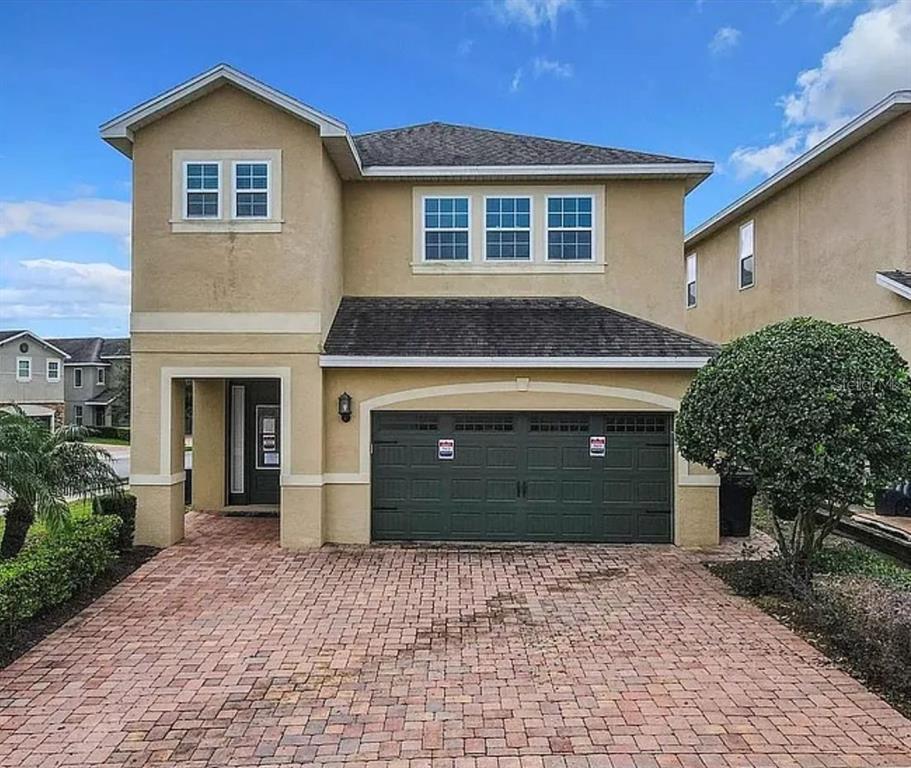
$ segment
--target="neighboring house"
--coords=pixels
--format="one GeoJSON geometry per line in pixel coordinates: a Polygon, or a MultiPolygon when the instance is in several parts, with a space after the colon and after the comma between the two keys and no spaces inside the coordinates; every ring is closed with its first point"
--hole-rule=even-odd
{"type": "Polygon", "coordinates": [[[61,338],[49,340],[53,344],[66,352],[69,356],[64,365],[65,418],[66,423],[89,427],[112,426],[127,426],[129,422],[128,408],[117,410],[117,401],[129,399],[130,354],[129,339],[125,338],[106,339],[99,337],[82,338],[61,338]]]}
{"type": "Polygon", "coordinates": [[[63,372],[67,354],[50,340],[46,340],[26,330],[0,330],[0,408],[16,405],[26,414],[51,428],[63,425],[64,413],[64,395],[63,372]]]}
{"type": "Polygon", "coordinates": [[[718,540],[718,478],[680,458],[673,441],[673,418],[693,373],[715,352],[715,346],[673,329],[683,327],[683,207],[686,194],[711,173],[711,163],[437,123],[353,136],[343,123],[222,64],[102,125],[102,137],[133,161],[132,300],[132,487],[138,498],[137,541],[167,546],[184,536],[184,382],[193,381],[193,507],[206,509],[258,505],[279,509],[284,547],[390,539],[669,542],[687,546],[710,545],[718,540]]]}
{"type": "Polygon", "coordinates": [[[857,326],[882,335],[896,345],[905,358],[911,360],[911,91],[898,91],[870,109],[687,235],[685,261],[687,288],[682,300],[687,304],[686,330],[721,343],[780,319],[806,315],[857,326]]]}

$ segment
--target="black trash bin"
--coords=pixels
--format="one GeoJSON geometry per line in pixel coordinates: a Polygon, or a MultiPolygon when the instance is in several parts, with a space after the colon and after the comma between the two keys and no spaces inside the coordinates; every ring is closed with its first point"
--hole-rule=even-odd
{"type": "Polygon", "coordinates": [[[739,476],[722,477],[720,487],[720,536],[744,537],[749,536],[751,527],[752,507],[755,490],[749,476],[739,476]]]}

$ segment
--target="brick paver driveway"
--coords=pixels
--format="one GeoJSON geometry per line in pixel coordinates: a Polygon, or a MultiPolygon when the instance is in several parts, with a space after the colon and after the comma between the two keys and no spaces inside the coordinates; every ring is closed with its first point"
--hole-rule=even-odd
{"type": "Polygon", "coordinates": [[[826,663],[812,648],[746,602],[733,597],[691,556],[668,547],[332,548],[297,554],[278,550],[276,522],[193,515],[186,543],[164,552],[0,675],[0,763],[4,766],[108,765],[255,766],[275,763],[473,766],[822,766],[911,765],[911,725],[862,686],[826,663]]]}

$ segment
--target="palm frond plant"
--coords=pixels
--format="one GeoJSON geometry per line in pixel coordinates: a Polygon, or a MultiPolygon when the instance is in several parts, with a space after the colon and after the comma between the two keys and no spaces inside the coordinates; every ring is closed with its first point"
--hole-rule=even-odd
{"type": "Polygon", "coordinates": [[[36,518],[43,521],[51,534],[67,526],[69,519],[68,498],[118,491],[122,482],[113,468],[110,455],[105,451],[84,442],[89,431],[81,427],[65,426],[51,430],[27,416],[18,407],[0,412],[0,489],[8,499],[5,516],[6,522],[0,547],[0,559],[12,558],[23,548],[28,530],[36,518]]]}

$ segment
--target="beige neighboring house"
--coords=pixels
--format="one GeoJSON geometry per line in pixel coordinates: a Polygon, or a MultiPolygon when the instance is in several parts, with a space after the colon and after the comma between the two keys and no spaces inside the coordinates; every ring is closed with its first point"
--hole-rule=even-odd
{"type": "Polygon", "coordinates": [[[766,325],[793,316],[810,316],[858,326],[887,338],[911,361],[911,91],[895,92],[726,208],[690,232],[686,238],[686,330],[721,343],[766,325]]]}
{"type": "Polygon", "coordinates": [[[689,381],[717,348],[683,332],[683,210],[686,194],[711,173],[711,163],[437,123],[353,136],[344,123],[223,64],[105,123],[101,135],[133,163],[132,292],[132,486],[138,498],[137,538],[143,544],[170,545],[184,535],[184,392],[191,381],[194,419],[192,506],[201,509],[265,507],[280,513],[281,544],[293,548],[388,539],[667,542],[685,546],[712,545],[718,540],[718,478],[680,458],[673,443],[673,419],[689,381]]]}
{"type": "Polygon", "coordinates": [[[51,428],[63,425],[64,417],[64,386],[63,379],[64,361],[69,357],[63,350],[27,330],[0,330],[0,408],[18,407],[26,414],[51,428]]]}

